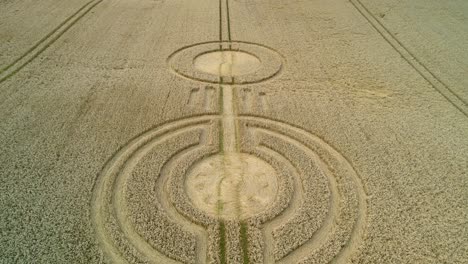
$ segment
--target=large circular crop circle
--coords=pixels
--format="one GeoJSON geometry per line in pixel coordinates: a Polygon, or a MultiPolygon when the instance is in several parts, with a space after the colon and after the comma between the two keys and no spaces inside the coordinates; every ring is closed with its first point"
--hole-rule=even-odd
{"type": "Polygon", "coordinates": [[[230,223],[243,221],[249,230],[249,245],[257,245],[256,250],[248,251],[252,254],[264,254],[265,263],[327,263],[331,261],[344,262],[350,259],[362,241],[366,226],[366,196],[359,178],[352,166],[339,152],[320,138],[300,128],[266,118],[239,116],[238,120],[243,141],[238,154],[219,152],[216,142],[210,142],[205,136],[217,134],[216,128],[220,117],[213,115],[183,119],[156,127],[136,137],[112,156],[97,178],[92,201],[92,220],[102,249],[110,259],[116,262],[151,259],[158,263],[198,263],[216,254],[216,223],[220,218],[230,223]],[[234,191],[217,196],[218,188],[234,191]],[[207,194],[212,194],[215,200],[205,200],[207,194]],[[348,243],[353,247],[342,247],[348,243]]]}
{"type": "Polygon", "coordinates": [[[225,153],[222,155],[218,154],[205,159],[195,164],[187,176],[186,183],[187,194],[195,206],[211,215],[227,219],[241,219],[255,215],[265,210],[268,206],[274,202],[278,189],[278,182],[276,173],[273,167],[266,162],[252,155],[241,153],[225,153]]]}
{"type": "Polygon", "coordinates": [[[234,84],[238,85],[256,83],[264,81],[274,77],[280,72],[283,66],[283,58],[278,52],[273,49],[263,45],[252,43],[239,41],[225,42],[214,42],[216,41],[196,44],[184,47],[176,51],[168,57],[168,63],[170,68],[178,75],[182,77],[197,81],[209,83],[234,84]]]}

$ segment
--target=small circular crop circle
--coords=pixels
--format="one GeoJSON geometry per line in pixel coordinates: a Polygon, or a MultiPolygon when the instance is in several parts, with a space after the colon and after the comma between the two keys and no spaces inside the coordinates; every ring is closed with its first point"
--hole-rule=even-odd
{"type": "Polygon", "coordinates": [[[212,156],[202,160],[193,166],[187,177],[185,184],[188,196],[194,205],[210,215],[220,217],[226,219],[241,219],[253,216],[266,210],[275,200],[278,189],[278,183],[277,174],[271,165],[255,156],[243,153],[227,153],[212,156]]]}
{"type": "Polygon", "coordinates": [[[178,75],[192,80],[210,83],[233,84],[239,85],[256,83],[264,81],[274,77],[281,71],[283,64],[283,57],[276,51],[271,48],[258,44],[240,41],[224,42],[217,42],[215,41],[196,44],[184,47],[176,51],[169,56],[168,61],[169,67],[178,75]]]}

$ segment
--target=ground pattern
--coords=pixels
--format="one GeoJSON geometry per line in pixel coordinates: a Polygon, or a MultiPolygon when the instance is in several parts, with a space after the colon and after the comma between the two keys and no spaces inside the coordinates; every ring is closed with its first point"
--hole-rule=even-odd
{"type": "Polygon", "coordinates": [[[283,1],[243,0],[170,1],[162,0],[138,0],[8,1],[0,2],[0,140],[2,148],[0,152],[0,263],[464,263],[468,260],[467,209],[468,98],[467,81],[466,1],[404,0],[295,0],[285,5],[283,1]]]}
{"type": "MultiPolygon", "coordinates": [[[[359,246],[365,232],[366,210],[365,194],[361,182],[353,168],[341,154],[321,139],[297,127],[281,122],[256,116],[238,114],[240,107],[248,108],[249,104],[238,87],[242,85],[263,82],[278,75],[284,65],[282,56],[273,49],[262,44],[231,40],[229,0],[219,1],[220,32],[218,41],[200,43],[177,49],[168,59],[168,65],[174,73],[190,81],[216,84],[209,87],[211,99],[218,102],[219,113],[188,118],[166,124],[147,131],[130,142],[110,160],[98,178],[93,199],[93,221],[103,248],[107,255],[116,262],[197,263],[325,263],[350,260],[359,246]]],[[[268,107],[263,94],[258,94],[263,106],[268,107]]]]}

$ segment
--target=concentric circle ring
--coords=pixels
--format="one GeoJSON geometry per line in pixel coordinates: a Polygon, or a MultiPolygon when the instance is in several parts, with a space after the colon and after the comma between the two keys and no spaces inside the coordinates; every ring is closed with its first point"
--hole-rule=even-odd
{"type": "Polygon", "coordinates": [[[193,80],[208,83],[236,84],[237,85],[257,83],[273,78],[281,72],[283,65],[284,58],[278,52],[273,49],[263,45],[254,43],[240,41],[224,42],[213,41],[209,42],[200,43],[184,47],[171,54],[168,58],[169,67],[178,75],[193,80]],[[201,70],[195,67],[195,59],[202,55],[222,50],[242,52],[257,57],[261,64],[256,70],[243,74],[232,76],[221,76],[218,74],[210,73],[201,70]]]}

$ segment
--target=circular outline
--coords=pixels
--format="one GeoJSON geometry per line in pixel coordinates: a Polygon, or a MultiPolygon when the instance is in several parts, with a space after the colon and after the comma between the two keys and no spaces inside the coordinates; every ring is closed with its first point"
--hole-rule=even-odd
{"type": "MultiPolygon", "coordinates": [[[[107,186],[109,179],[105,179],[118,174],[124,164],[142,147],[153,141],[158,136],[170,137],[172,133],[176,133],[180,130],[219,119],[219,115],[205,115],[203,116],[191,117],[170,122],[156,126],[135,137],[126,144],[108,160],[96,179],[91,202],[91,212],[92,222],[96,232],[98,240],[106,254],[112,259],[121,261],[127,259],[122,254],[109,234],[105,226],[108,221],[109,217],[116,217],[112,215],[103,218],[102,216],[109,206],[107,199],[106,192],[113,191],[114,185],[107,186]]],[[[306,146],[309,144],[294,137],[299,134],[317,143],[321,148],[325,148],[329,154],[340,162],[345,164],[346,169],[353,172],[351,177],[356,186],[352,188],[358,197],[357,215],[353,222],[353,227],[352,232],[347,240],[351,244],[359,243],[365,231],[367,204],[365,198],[365,192],[361,180],[348,160],[344,157],[329,144],[320,138],[299,127],[275,120],[260,117],[246,116],[240,116],[237,120],[245,120],[249,122],[266,125],[270,124],[277,128],[273,129],[266,126],[266,130],[271,129],[278,133],[293,132],[292,135],[286,134],[284,135],[302,143],[306,146]]],[[[354,250],[349,247],[339,250],[336,256],[345,257],[354,250]],[[346,249],[347,253],[343,253],[346,249]]],[[[155,249],[158,253],[166,258],[170,258],[155,249]]],[[[128,236],[123,235],[125,239],[129,240],[128,236]]],[[[313,255],[307,254],[306,258],[313,255]]],[[[116,181],[112,177],[110,181],[116,181]]],[[[297,252],[295,248],[292,253],[297,252]]],[[[132,244],[135,242],[128,241],[132,244]]],[[[186,217],[183,213],[182,216],[186,217]]]]}
{"type": "MultiPolygon", "coordinates": [[[[121,172],[122,168],[133,156],[137,152],[143,147],[155,140],[157,140],[161,137],[170,137],[173,133],[185,128],[196,126],[202,124],[208,124],[211,120],[219,118],[217,115],[205,115],[201,116],[186,118],[165,123],[155,126],[136,136],[118,150],[105,164],[95,181],[91,203],[91,218],[97,238],[101,248],[110,259],[118,263],[127,263],[127,258],[122,253],[115,241],[109,233],[106,227],[109,218],[118,218],[113,214],[105,216],[105,212],[109,210],[108,196],[106,192],[111,192],[115,186],[114,184],[121,172]],[[111,187],[107,186],[108,181],[112,181],[111,187]]],[[[152,248],[152,252],[167,263],[183,263],[166,256],[164,253],[152,248]]],[[[135,248],[135,241],[131,241],[124,233],[123,237],[138,251],[146,257],[145,253],[141,252],[141,249],[135,248]]],[[[110,194],[111,200],[114,195],[110,194]]],[[[122,230],[119,224],[119,230],[122,230]]],[[[172,159],[169,156],[168,160],[172,159]]],[[[149,258],[154,260],[154,257],[149,258]]]]}
{"type": "MultiPolygon", "coordinates": [[[[176,175],[172,175],[169,186],[173,187],[178,186],[170,191],[168,199],[172,201],[172,203],[180,215],[181,215],[193,222],[203,225],[207,222],[217,222],[219,218],[195,206],[192,202],[184,188],[186,180],[186,175],[179,177],[176,175]],[[176,202],[178,199],[179,203],[176,202]]],[[[281,192],[280,189],[269,207],[270,211],[266,210],[260,211],[253,215],[239,219],[245,221],[250,221],[257,218],[262,219],[261,222],[266,222],[274,218],[284,210],[282,207],[283,201],[280,200],[281,196],[285,196],[288,205],[292,197],[287,196],[287,192],[281,192]]],[[[290,184],[290,180],[280,173],[281,169],[275,165],[277,164],[270,164],[267,160],[262,157],[257,157],[272,166],[277,173],[278,182],[278,186],[290,184]]],[[[191,170],[191,167],[203,160],[218,154],[218,153],[197,157],[192,164],[188,166],[187,170],[191,170]]],[[[227,221],[231,220],[236,221],[232,219],[226,218],[227,221]]],[[[245,152],[245,154],[253,154],[249,153],[245,152]]]]}
{"type": "Polygon", "coordinates": [[[166,60],[171,70],[177,75],[189,80],[214,84],[241,85],[259,83],[273,78],[277,76],[282,72],[285,59],[280,53],[272,48],[261,44],[243,41],[209,41],[189,45],[178,49],[169,55],[166,60]],[[194,58],[206,53],[221,50],[231,50],[244,52],[256,57],[261,61],[261,67],[255,71],[244,75],[238,75],[233,77],[214,75],[196,69],[193,64],[194,58]],[[206,48],[203,46],[209,46],[206,48]]]}
{"type": "MultiPolygon", "coordinates": [[[[367,209],[366,192],[362,181],[356,171],[348,160],[338,151],[323,139],[307,131],[300,127],[276,120],[267,118],[249,115],[244,115],[238,119],[245,121],[244,125],[257,129],[269,131],[273,134],[277,134],[296,142],[304,147],[314,154],[316,160],[328,167],[325,176],[337,184],[335,187],[329,187],[331,192],[333,188],[338,187],[337,191],[338,197],[342,197],[345,193],[352,191],[347,195],[355,195],[357,204],[355,215],[353,218],[350,234],[344,241],[354,245],[359,244],[363,237],[366,229],[367,215],[367,209]],[[317,154],[324,151],[329,156],[326,161],[317,154]],[[343,179],[349,179],[353,184],[352,186],[342,183],[343,179]],[[342,169],[348,173],[343,174],[337,172],[342,169]],[[330,166],[329,162],[339,167],[330,166]],[[333,168],[333,173],[329,168],[333,168]],[[314,149],[322,151],[314,151],[314,149]],[[344,193],[342,189],[346,189],[344,193]],[[342,177],[335,177],[338,175],[342,177]]],[[[304,243],[295,248],[284,256],[274,261],[280,263],[291,263],[291,255],[300,255],[301,263],[309,263],[317,249],[316,244],[320,246],[324,245],[328,241],[317,234],[324,228],[323,222],[319,229],[304,243]],[[314,245],[313,239],[319,237],[316,241],[314,245]],[[313,250],[309,248],[311,245],[313,250]]],[[[344,247],[339,249],[336,253],[332,255],[332,260],[341,263],[338,259],[349,259],[354,251],[355,247],[344,247]]],[[[332,222],[325,225],[334,225],[334,220],[338,216],[332,216],[332,222]]],[[[343,208],[337,210],[338,215],[341,215],[343,208]]],[[[285,156],[275,150],[273,150],[282,156],[288,160],[285,156]]],[[[327,233],[330,237],[334,237],[332,233],[327,233]]],[[[335,225],[331,230],[337,229],[335,225]]],[[[267,225],[274,220],[273,218],[267,225]]],[[[343,203],[340,200],[338,204],[343,203]]],[[[348,227],[345,224],[343,228],[348,227]]]]}

